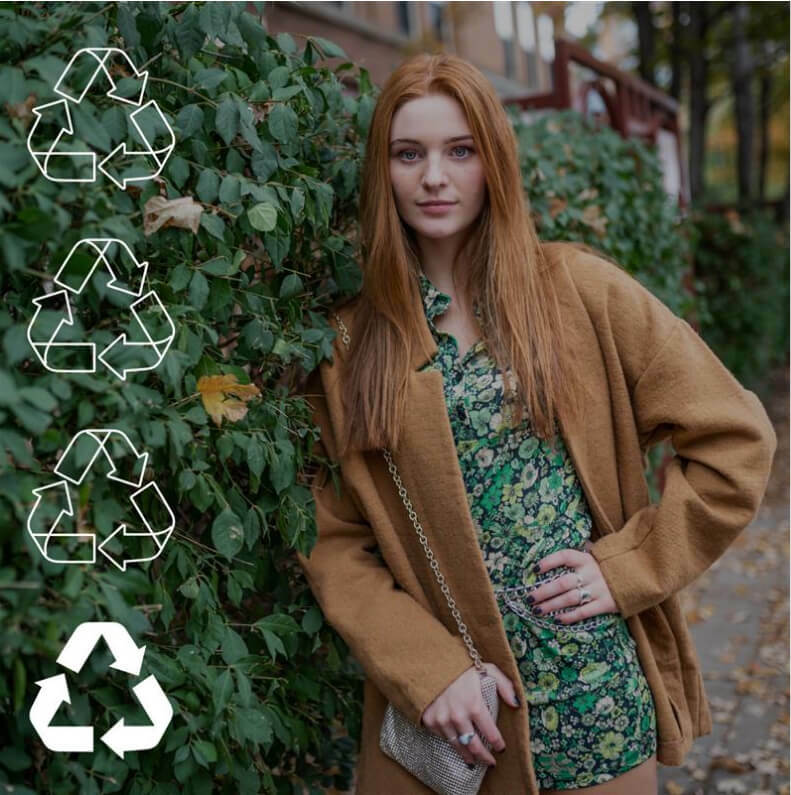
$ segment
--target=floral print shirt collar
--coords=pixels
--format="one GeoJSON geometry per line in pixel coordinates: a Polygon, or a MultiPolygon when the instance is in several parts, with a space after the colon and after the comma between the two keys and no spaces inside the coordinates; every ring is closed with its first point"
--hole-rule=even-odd
{"type": "MultiPolygon", "coordinates": [[[[433,321],[434,317],[440,315],[446,311],[452,300],[449,295],[439,290],[428,278],[421,269],[419,277],[420,289],[426,315],[432,332],[436,333],[436,328],[433,321]]],[[[482,313],[477,301],[473,302],[473,311],[478,322],[482,325],[482,313]]]]}

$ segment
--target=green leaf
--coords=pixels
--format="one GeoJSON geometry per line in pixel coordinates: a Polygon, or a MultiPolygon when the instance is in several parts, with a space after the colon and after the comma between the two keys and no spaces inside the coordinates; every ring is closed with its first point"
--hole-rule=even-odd
{"type": "Polygon", "coordinates": [[[215,171],[207,169],[201,172],[196,187],[196,192],[200,200],[205,203],[212,203],[217,198],[219,189],[220,182],[219,177],[215,171]]]}
{"type": "Polygon", "coordinates": [[[251,167],[254,174],[262,181],[266,181],[279,169],[277,153],[271,143],[264,141],[260,152],[254,152],[251,158],[251,167]]]}
{"type": "Polygon", "coordinates": [[[248,445],[247,452],[247,458],[249,470],[258,478],[260,478],[264,465],[264,450],[262,445],[255,439],[251,439],[248,445]]]}
{"type": "Polygon", "coordinates": [[[4,371],[0,370],[0,405],[9,405],[18,402],[20,396],[14,381],[10,374],[4,371]]]}
{"type": "Polygon", "coordinates": [[[224,257],[216,257],[201,264],[201,270],[215,276],[224,276],[233,273],[235,269],[230,261],[224,257]]]}
{"type": "Polygon", "coordinates": [[[289,273],[284,278],[279,291],[279,297],[287,299],[293,297],[299,294],[303,291],[303,282],[299,275],[295,273],[289,273]]]}
{"type": "Polygon", "coordinates": [[[277,221],[277,210],[273,205],[267,202],[262,202],[249,209],[247,213],[248,220],[253,228],[263,232],[267,232],[271,231],[275,228],[277,221]]]}
{"type": "Polygon", "coordinates": [[[194,742],[192,746],[193,754],[197,762],[204,767],[208,767],[208,764],[217,761],[217,754],[215,746],[210,741],[199,740],[194,742]]]}
{"type": "Polygon", "coordinates": [[[183,264],[178,264],[173,270],[170,277],[169,284],[174,292],[180,292],[189,284],[192,274],[192,270],[187,266],[183,264]]]}
{"type": "Polygon", "coordinates": [[[219,191],[219,198],[222,203],[230,203],[237,202],[240,197],[241,184],[239,178],[233,175],[227,175],[222,181],[219,191]]]}
{"type": "Polygon", "coordinates": [[[200,106],[196,104],[190,104],[183,107],[179,112],[176,119],[176,123],[184,138],[188,138],[192,136],[200,130],[202,126],[204,118],[204,113],[200,106]]]}
{"type": "Polygon", "coordinates": [[[303,630],[308,634],[312,635],[319,631],[324,622],[322,614],[319,608],[315,606],[311,606],[304,614],[301,624],[303,630]]]}
{"type": "MultiPolygon", "coordinates": [[[[230,73],[224,69],[212,68],[202,69],[195,73],[194,78],[196,87],[210,90],[217,87],[229,77],[230,73]]],[[[206,4],[210,6],[215,4],[206,4]]]]}
{"type": "Polygon", "coordinates": [[[177,156],[170,159],[168,163],[168,171],[176,187],[181,188],[189,177],[190,169],[189,165],[185,159],[177,156]]]}
{"type": "Polygon", "coordinates": [[[221,655],[226,664],[233,665],[249,653],[247,647],[242,637],[230,627],[226,627],[225,633],[221,649],[221,655]]]}
{"type": "Polygon", "coordinates": [[[196,599],[199,593],[199,585],[197,580],[195,577],[191,577],[181,585],[178,590],[188,599],[196,599]]]}
{"type": "Polygon", "coordinates": [[[228,98],[221,102],[217,109],[215,119],[215,128],[228,146],[239,131],[239,111],[236,103],[233,98],[228,98]]]}
{"type": "Polygon", "coordinates": [[[270,133],[274,138],[282,143],[286,143],[293,140],[297,136],[298,123],[298,119],[295,112],[289,107],[283,104],[278,104],[273,107],[267,118],[267,122],[270,133]]]}
{"type": "Polygon", "coordinates": [[[204,275],[199,271],[195,271],[190,282],[189,293],[189,299],[194,309],[201,310],[205,304],[209,294],[209,285],[204,275]]]}
{"type": "Polygon", "coordinates": [[[8,328],[3,338],[3,346],[7,357],[6,364],[12,366],[32,355],[32,351],[28,342],[26,334],[26,327],[23,325],[15,325],[8,328]]]}
{"type": "Polygon", "coordinates": [[[25,387],[19,390],[19,396],[35,407],[43,411],[48,412],[54,411],[58,404],[55,398],[48,392],[44,389],[39,387],[25,387]]]}
{"type": "Polygon", "coordinates": [[[205,213],[201,215],[200,225],[204,228],[214,237],[222,241],[224,240],[224,235],[225,225],[222,219],[217,215],[205,213]]]}
{"type": "Polygon", "coordinates": [[[194,6],[190,5],[184,12],[174,31],[174,36],[179,47],[182,57],[186,60],[190,58],[199,51],[205,39],[205,35],[199,26],[198,13],[194,6]]]}
{"type": "Polygon", "coordinates": [[[217,678],[213,687],[213,697],[215,716],[223,711],[233,692],[234,686],[232,675],[230,669],[225,669],[217,678]]]}
{"type": "Polygon", "coordinates": [[[34,434],[42,434],[50,424],[53,418],[51,414],[43,412],[23,403],[17,403],[11,407],[14,414],[24,428],[34,434]]]}
{"type": "Polygon", "coordinates": [[[228,560],[232,559],[242,548],[244,537],[242,521],[230,508],[226,507],[216,518],[212,525],[211,535],[215,548],[228,560]]]}
{"type": "Polygon", "coordinates": [[[325,38],[317,36],[312,36],[308,39],[323,51],[324,56],[328,58],[337,57],[348,58],[344,50],[334,42],[325,38]]]}

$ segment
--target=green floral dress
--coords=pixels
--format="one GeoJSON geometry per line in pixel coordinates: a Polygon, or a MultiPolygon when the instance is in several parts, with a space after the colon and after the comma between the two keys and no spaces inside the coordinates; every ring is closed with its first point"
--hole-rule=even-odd
{"type": "MultiPolygon", "coordinates": [[[[636,645],[620,612],[602,614],[567,625],[553,618],[559,611],[536,617],[524,597],[537,586],[573,570],[562,565],[540,575],[532,572],[532,565],[551,553],[564,548],[584,549],[593,525],[587,502],[558,429],[551,445],[534,435],[527,415],[515,430],[504,424],[509,406],[503,401],[503,377],[481,338],[459,359],[456,338],[437,329],[432,320],[446,310],[452,298],[439,290],[421,272],[420,287],[428,323],[439,350],[423,369],[436,368],[443,373],[445,400],[478,539],[527,696],[534,765],[541,789],[574,789],[604,783],[645,761],[656,749],[656,727],[653,697],[637,656],[636,645]]],[[[480,309],[475,305],[476,317],[481,321],[480,309]]]]}

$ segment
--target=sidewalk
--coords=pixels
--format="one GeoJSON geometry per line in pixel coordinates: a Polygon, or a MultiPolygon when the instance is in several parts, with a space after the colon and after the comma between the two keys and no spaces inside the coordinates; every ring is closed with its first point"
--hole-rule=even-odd
{"type": "Polygon", "coordinates": [[[776,381],[771,405],[766,406],[777,430],[778,448],[766,497],[755,520],[713,566],[681,595],[700,660],[713,723],[712,733],[696,740],[682,767],[659,766],[659,792],[663,795],[717,795],[721,793],[752,795],[788,795],[789,791],[789,525],[788,372],[776,381]]]}

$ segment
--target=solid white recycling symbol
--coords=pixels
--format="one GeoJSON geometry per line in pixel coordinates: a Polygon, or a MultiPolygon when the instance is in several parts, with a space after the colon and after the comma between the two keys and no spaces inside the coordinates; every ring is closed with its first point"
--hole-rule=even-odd
{"type": "MultiPolygon", "coordinates": [[[[115,659],[110,667],[138,676],[140,671],[146,647],[138,647],[123,625],[116,622],[84,622],[75,629],[57,659],[57,663],[76,673],[80,672],[99,639],[103,636],[115,659]]],[[[34,682],[40,687],[29,713],[31,723],[46,747],[53,751],[65,751],[90,752],[94,750],[94,730],[92,726],[54,726],[50,725],[62,702],[71,703],[66,676],[62,673],[34,682]]],[[[127,752],[151,749],[159,743],[173,716],[172,705],[154,676],[150,675],[132,688],[136,696],[151,722],[150,726],[128,726],[123,717],[99,738],[122,759],[127,752]]]]}
{"type": "Polygon", "coordinates": [[[74,436],[53,471],[63,479],[33,490],[36,500],[27,519],[27,530],[42,555],[51,562],[66,564],[95,563],[97,550],[123,572],[130,563],[143,563],[157,558],[162,552],[175,526],[175,516],[156,483],[152,481],[142,484],[149,453],[138,454],[126,434],[117,429],[84,429],[74,436]],[[145,529],[139,533],[129,530],[126,523],[122,523],[97,546],[96,534],[83,531],[65,533],[62,525],[66,517],[73,517],[74,513],[67,481],[77,486],[81,485],[96,462],[104,460],[110,467],[107,479],[136,488],[128,497],[145,529]],[[90,542],[90,559],[69,557],[68,545],[73,542],[90,542]],[[127,556],[133,538],[143,549],[143,554],[135,557],[127,556]],[[114,539],[121,542],[123,549],[120,558],[108,548],[114,539]],[[56,499],[54,513],[50,504],[42,502],[46,499],[56,499]],[[152,517],[163,513],[167,518],[157,523],[152,517]],[[66,550],[59,557],[55,554],[59,549],[66,550]],[[119,455],[113,455],[112,444],[119,455]],[[147,513],[143,505],[149,505],[147,513]]]}
{"type": "Polygon", "coordinates": [[[33,107],[35,118],[27,138],[27,147],[42,174],[52,182],[94,182],[97,178],[97,169],[119,187],[124,190],[128,183],[146,181],[160,174],[175,146],[175,135],[155,100],[143,103],[149,72],[139,72],[127,54],[118,48],[82,48],[72,57],[53,89],[63,99],[33,107]],[[104,77],[110,86],[105,95],[116,101],[137,108],[128,116],[141,141],[130,148],[123,141],[100,161],[94,151],[74,151],[68,137],[74,135],[70,103],[79,106],[96,80],[104,77]],[[117,176],[112,172],[123,159],[132,159],[133,175],[117,176]],[[61,176],[63,166],[74,166],[79,173],[88,166],[90,176],[61,176]],[[120,90],[116,75],[124,75],[124,91],[120,90]],[[163,145],[156,145],[161,137],[163,145]],[[156,165],[152,171],[151,160],[156,165]]]}
{"type": "Polygon", "coordinates": [[[162,361],[175,336],[175,326],[156,292],[152,290],[144,293],[148,262],[139,263],[125,242],[113,238],[88,238],[79,241],[74,245],[52,280],[60,289],[33,299],[36,309],[27,328],[27,338],[41,364],[51,372],[68,373],[95,373],[98,359],[112,374],[124,381],[129,373],[155,369],[162,361]],[[134,322],[129,335],[122,333],[116,337],[99,352],[95,343],[71,339],[76,331],[69,298],[79,296],[101,266],[111,275],[106,287],[118,294],[136,298],[129,307],[134,322]],[[55,323],[44,313],[64,301],[65,307],[55,323]],[[118,279],[125,274],[130,284],[124,286],[118,279]]]}

